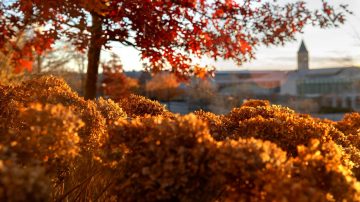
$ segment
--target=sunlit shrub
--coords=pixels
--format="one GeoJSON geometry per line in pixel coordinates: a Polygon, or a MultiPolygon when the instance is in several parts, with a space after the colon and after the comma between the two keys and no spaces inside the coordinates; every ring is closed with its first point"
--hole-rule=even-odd
{"type": "Polygon", "coordinates": [[[17,159],[23,164],[30,165],[34,160],[46,163],[54,161],[58,162],[73,158],[79,153],[80,149],[78,144],[80,140],[77,133],[84,123],[76,116],[72,112],[69,108],[66,108],[61,105],[53,105],[31,104],[26,108],[20,108],[17,120],[19,124],[17,128],[10,128],[8,133],[3,134],[0,138],[0,142],[3,144],[8,145],[10,152],[12,155],[16,154],[17,159]]]}
{"type": "Polygon", "coordinates": [[[291,160],[290,178],[284,178],[284,180],[280,180],[268,186],[268,189],[272,189],[273,191],[267,190],[268,194],[267,198],[271,198],[271,200],[278,201],[286,199],[292,199],[292,201],[356,201],[360,200],[360,184],[352,175],[351,171],[344,167],[342,161],[342,150],[335,143],[331,142],[321,144],[319,140],[312,139],[308,147],[302,146],[298,146],[298,156],[291,160]],[[274,191],[274,190],[281,190],[280,192],[274,191]]]}
{"type": "Polygon", "coordinates": [[[123,99],[118,103],[100,98],[94,101],[87,101],[77,95],[61,80],[51,77],[39,77],[15,86],[0,86],[0,200],[7,201],[206,201],[359,201],[360,156],[358,134],[360,116],[356,114],[346,115],[343,121],[337,122],[313,118],[309,115],[299,114],[288,108],[272,105],[267,101],[249,100],[241,106],[224,115],[216,115],[210,112],[198,111],[193,114],[183,116],[171,113],[163,105],[140,96],[133,95],[123,99]]]}
{"type": "Polygon", "coordinates": [[[152,116],[161,115],[167,117],[171,117],[172,115],[163,105],[156,101],[153,101],[142,96],[132,94],[128,97],[120,100],[119,104],[121,108],[125,111],[128,116],[133,117],[150,115],[152,116]]]}
{"type": "Polygon", "coordinates": [[[349,201],[353,200],[356,201],[360,200],[359,196],[360,185],[352,175],[351,171],[343,166],[342,158],[343,152],[340,147],[331,141],[323,144],[321,144],[319,140],[312,140],[309,146],[307,147],[302,146],[298,147],[298,156],[293,163],[295,169],[292,170],[293,175],[299,174],[299,177],[303,180],[305,179],[320,188],[325,193],[331,193],[336,201],[345,200],[349,201]]]}
{"type": "Polygon", "coordinates": [[[270,106],[270,102],[267,100],[258,100],[248,99],[250,100],[245,100],[243,104],[242,103],[242,107],[263,107],[270,106]]]}
{"type": "Polygon", "coordinates": [[[17,119],[18,113],[18,108],[24,107],[28,107],[31,103],[38,102],[42,104],[61,104],[64,106],[69,106],[73,107],[73,113],[79,116],[86,125],[78,132],[81,139],[82,149],[87,150],[91,150],[101,145],[106,140],[105,124],[105,120],[97,109],[96,104],[92,101],[86,101],[71,90],[69,86],[61,79],[43,76],[23,82],[21,85],[8,87],[5,90],[4,96],[0,100],[0,120],[7,123],[10,128],[16,127],[20,124],[17,119]]]}
{"type": "Polygon", "coordinates": [[[108,125],[119,119],[122,119],[127,118],[127,115],[122,109],[119,105],[110,99],[104,100],[106,99],[100,98],[96,100],[96,104],[98,109],[106,120],[107,124],[108,125]]]}
{"type": "Polygon", "coordinates": [[[227,128],[224,122],[224,116],[220,115],[217,115],[210,112],[206,112],[202,110],[198,110],[200,111],[195,111],[194,114],[200,119],[204,121],[208,124],[210,131],[211,134],[214,139],[220,141],[220,140],[224,140],[227,136],[228,132],[228,126],[227,128]]]}
{"type": "Polygon", "coordinates": [[[262,199],[275,200],[285,199],[289,201],[296,199],[295,196],[308,201],[315,198],[324,201],[330,197],[336,201],[358,197],[358,184],[348,167],[344,166],[343,159],[343,150],[330,140],[322,145],[319,140],[309,140],[308,146],[298,146],[298,156],[294,158],[288,158],[285,152],[272,143],[254,139],[227,140],[218,142],[211,137],[205,123],[191,115],[183,117],[179,116],[172,119],[160,117],[148,117],[138,118],[130,121],[124,120],[118,121],[110,133],[109,151],[123,151],[122,156],[113,160],[119,164],[112,164],[114,169],[124,172],[118,176],[112,192],[120,200],[130,201],[137,200],[139,195],[146,201],[168,200],[183,201],[195,200],[202,201],[211,201],[216,198],[226,201],[258,201],[262,199]],[[274,193],[292,184],[297,185],[290,189],[296,193],[285,191],[283,195],[274,193]],[[305,185],[302,189],[300,185],[305,185]]]}
{"type": "Polygon", "coordinates": [[[275,117],[280,114],[295,115],[294,111],[288,108],[275,105],[267,105],[262,102],[256,101],[247,101],[242,106],[238,108],[234,108],[230,113],[225,116],[228,120],[229,127],[233,128],[237,126],[240,121],[242,121],[256,117],[260,116],[266,119],[274,118],[275,117]]]}
{"type": "Polygon", "coordinates": [[[354,166],[353,171],[357,178],[360,179],[360,114],[358,113],[352,113],[348,114],[345,114],[343,120],[333,124],[336,128],[344,133],[346,138],[349,143],[348,145],[343,145],[345,150],[351,155],[351,160],[355,163],[354,166]]]}
{"type": "MultiPolygon", "coordinates": [[[[252,184],[248,180],[246,184],[250,187],[257,187],[247,192],[239,191],[237,186],[230,188],[225,201],[316,201],[358,201],[360,196],[360,186],[356,179],[352,175],[350,170],[343,166],[342,151],[337,145],[332,142],[326,143],[321,145],[320,141],[313,139],[310,142],[308,147],[302,146],[298,146],[298,156],[295,158],[290,158],[277,164],[273,162],[260,172],[256,172],[255,181],[258,184],[252,184]]],[[[271,152],[276,153],[276,150],[271,152]]],[[[229,153],[227,156],[231,156],[229,153]]]]}
{"type": "Polygon", "coordinates": [[[124,120],[117,122],[116,126],[110,131],[110,151],[125,149],[127,153],[116,161],[123,163],[114,167],[124,172],[123,176],[119,177],[113,189],[119,199],[130,201],[137,200],[140,195],[146,201],[168,200],[183,201],[195,200],[202,201],[211,201],[218,197],[224,198],[228,192],[229,187],[236,189],[238,193],[242,193],[243,200],[256,196],[250,194],[255,191],[255,185],[260,189],[266,182],[260,182],[258,178],[259,173],[266,169],[270,170],[275,166],[279,173],[282,163],[286,161],[286,153],[271,143],[253,139],[236,141],[216,142],[210,135],[206,123],[192,115],[177,116],[173,119],[158,117],[146,117],[129,121],[124,120]]]}
{"type": "MultiPolygon", "coordinates": [[[[26,175],[35,175],[43,169],[44,177],[48,178],[49,183],[45,186],[51,186],[50,181],[54,182],[54,188],[56,183],[61,182],[69,175],[69,170],[73,169],[75,159],[79,158],[80,146],[80,139],[77,132],[85,125],[77,116],[73,114],[73,109],[70,107],[65,107],[59,104],[57,105],[34,103],[26,107],[19,107],[16,119],[18,126],[9,128],[2,126],[3,132],[0,141],[3,146],[1,155],[1,159],[9,159],[18,165],[12,169],[19,170],[20,174],[13,176],[21,179],[12,179],[15,181],[26,181],[30,176],[26,175]],[[22,171],[26,173],[21,174],[22,171]]],[[[16,185],[17,186],[26,186],[24,185],[16,185]]],[[[33,192],[37,190],[35,188],[33,192]]]]}
{"type": "Polygon", "coordinates": [[[346,138],[342,133],[330,125],[312,118],[310,116],[298,114],[287,108],[275,105],[266,105],[251,107],[248,104],[234,109],[226,116],[227,123],[225,123],[229,130],[228,137],[233,139],[254,137],[254,138],[271,141],[276,144],[291,155],[296,156],[297,152],[297,146],[302,144],[307,145],[311,139],[316,138],[323,142],[327,142],[334,139],[341,144],[346,144],[346,138]]]}
{"type": "MultiPolygon", "coordinates": [[[[22,162],[22,166],[29,166],[34,164],[40,164],[45,166],[48,176],[52,179],[54,190],[52,194],[54,198],[61,197],[74,187],[89,175],[93,175],[93,168],[98,163],[93,159],[101,154],[100,147],[106,140],[107,136],[106,127],[106,121],[97,106],[93,101],[86,101],[71,90],[69,86],[62,80],[54,77],[46,77],[42,76],[24,82],[19,85],[3,87],[1,90],[3,95],[0,99],[0,131],[4,134],[10,134],[10,137],[3,137],[5,142],[7,138],[14,146],[9,154],[19,156],[16,160],[22,162]],[[27,144],[29,138],[32,144],[27,144]]],[[[9,141],[5,145],[9,147],[9,141]]]]}
{"type": "Polygon", "coordinates": [[[348,114],[345,114],[344,118],[340,121],[335,124],[335,127],[342,131],[352,143],[352,144],[358,148],[360,148],[360,113],[352,113],[348,114]]]}
{"type": "Polygon", "coordinates": [[[123,164],[117,166],[124,174],[117,179],[113,191],[120,200],[130,201],[138,200],[140,195],[144,201],[146,201],[191,199],[199,198],[199,200],[207,194],[212,194],[207,192],[203,192],[210,183],[211,170],[207,166],[210,156],[212,145],[208,144],[212,139],[208,131],[206,124],[192,115],[182,117],[178,116],[174,120],[158,116],[156,117],[147,117],[134,119],[130,121],[123,120],[116,123],[116,127],[110,130],[109,152],[126,147],[127,151],[123,159],[113,159],[123,164]]]}
{"type": "Polygon", "coordinates": [[[298,114],[291,110],[280,106],[271,105],[267,102],[250,100],[252,101],[245,102],[242,107],[233,109],[229,114],[220,116],[207,112],[196,112],[197,116],[207,122],[214,138],[218,140],[223,140],[227,138],[236,140],[240,138],[254,138],[271,141],[286,151],[292,156],[297,156],[297,147],[300,145],[308,145],[313,138],[319,139],[323,143],[333,141],[340,145],[344,154],[342,157],[343,165],[351,169],[358,178],[360,177],[360,155],[359,148],[356,147],[357,143],[354,135],[345,135],[334,126],[339,127],[339,123],[346,126],[343,128],[353,128],[343,122],[335,123],[331,121],[314,118],[308,115],[298,114]],[[348,158],[353,162],[347,162],[348,158]]]}
{"type": "Polygon", "coordinates": [[[222,201],[260,201],[266,193],[265,191],[275,191],[265,189],[272,180],[280,180],[287,177],[287,171],[284,166],[287,160],[286,152],[283,151],[273,143],[266,141],[258,140],[251,138],[250,139],[228,140],[216,144],[217,148],[214,154],[214,159],[209,163],[214,174],[216,180],[212,180],[219,183],[223,186],[219,187],[221,194],[217,196],[222,201]],[[266,176],[272,176],[270,178],[266,176]]]}

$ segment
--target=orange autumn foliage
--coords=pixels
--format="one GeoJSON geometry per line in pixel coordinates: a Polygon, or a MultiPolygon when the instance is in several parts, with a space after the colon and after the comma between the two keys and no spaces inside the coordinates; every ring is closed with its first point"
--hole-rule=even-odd
{"type": "Polygon", "coordinates": [[[202,77],[212,73],[214,69],[204,69],[195,64],[193,58],[201,58],[205,56],[216,60],[220,58],[242,64],[254,58],[256,49],[263,45],[282,45],[295,37],[297,33],[301,33],[306,25],[318,26],[322,28],[334,27],[344,23],[349,12],[345,4],[335,9],[329,1],[323,0],[318,9],[312,9],[304,2],[299,0],[284,4],[277,1],[256,0],[249,0],[244,2],[235,0],[167,0],[145,1],[123,0],[73,0],[59,1],[51,0],[47,1],[35,0],[0,1],[0,48],[20,31],[35,27],[42,28],[33,32],[34,40],[31,40],[23,51],[19,51],[20,55],[28,55],[33,51],[38,52],[50,48],[54,42],[65,39],[75,45],[79,51],[88,50],[87,80],[85,94],[86,99],[94,99],[96,95],[96,87],[100,56],[102,48],[111,48],[112,41],[138,49],[143,60],[147,61],[151,70],[155,72],[170,68],[179,78],[187,78],[191,75],[202,77]]]}

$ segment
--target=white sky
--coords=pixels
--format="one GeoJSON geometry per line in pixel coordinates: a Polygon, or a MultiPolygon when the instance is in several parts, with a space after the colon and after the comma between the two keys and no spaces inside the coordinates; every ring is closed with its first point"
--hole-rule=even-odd
{"type": "MultiPolygon", "coordinates": [[[[360,38],[356,38],[356,33],[360,36],[360,0],[336,0],[332,1],[327,1],[333,4],[349,4],[351,9],[355,14],[348,17],[348,21],[342,26],[338,28],[324,29],[315,28],[310,26],[306,27],[303,34],[298,34],[295,42],[288,42],[285,46],[259,47],[256,53],[256,59],[239,67],[234,62],[221,60],[216,62],[208,59],[203,59],[200,63],[214,65],[219,70],[236,70],[251,69],[255,70],[262,69],[296,69],[297,65],[296,55],[302,39],[304,39],[306,45],[310,53],[310,68],[336,67],[347,66],[360,66],[360,38]]],[[[132,48],[122,46],[118,44],[114,44],[112,51],[119,55],[126,71],[137,70],[142,70],[142,61],[140,61],[139,52],[132,48]]],[[[321,4],[321,0],[305,0],[310,8],[319,8],[321,4]]],[[[296,0],[281,0],[284,2],[291,2],[296,0]]],[[[102,58],[106,58],[107,52],[103,56],[102,58]]]]}

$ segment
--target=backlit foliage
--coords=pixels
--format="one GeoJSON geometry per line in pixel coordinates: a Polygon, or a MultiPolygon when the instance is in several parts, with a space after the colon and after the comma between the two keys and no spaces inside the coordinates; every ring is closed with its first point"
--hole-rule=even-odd
{"type": "Polygon", "coordinates": [[[98,109],[101,113],[102,115],[105,119],[107,123],[108,124],[109,124],[119,119],[122,119],[127,118],[127,115],[122,109],[119,105],[110,99],[104,100],[106,99],[100,98],[96,100],[96,104],[98,109]]]}
{"type": "Polygon", "coordinates": [[[340,121],[334,126],[337,128],[341,131],[347,136],[354,141],[358,148],[359,146],[360,148],[360,143],[358,138],[360,134],[360,114],[358,113],[349,113],[351,114],[346,114],[342,121],[340,121]]]}
{"type": "MultiPolygon", "coordinates": [[[[162,60],[166,60],[178,74],[182,71],[189,72],[190,54],[199,57],[206,55],[213,58],[233,59],[239,63],[246,61],[253,57],[255,47],[261,44],[280,44],[293,37],[296,33],[301,32],[306,24],[311,24],[326,27],[343,23],[345,19],[344,9],[334,9],[326,0],[318,10],[310,10],[304,2],[298,1],[284,5],[276,2],[258,1],[249,0],[245,3],[233,0],[222,1],[218,0],[214,1],[205,0],[157,1],[110,0],[102,1],[95,0],[91,1],[78,0],[56,1],[39,1],[17,0],[7,4],[0,3],[1,10],[0,15],[0,48],[7,39],[13,37],[17,30],[22,30],[34,24],[52,26],[43,26],[41,30],[35,32],[36,36],[46,42],[59,39],[61,35],[67,36],[78,48],[83,50],[91,43],[89,39],[99,36],[94,42],[107,47],[109,42],[117,41],[125,45],[139,48],[143,58],[147,58],[157,71],[165,66],[162,60]],[[91,21],[87,19],[90,15],[94,18],[99,18],[96,22],[100,24],[103,28],[96,33],[91,21]]],[[[42,50],[38,46],[45,43],[37,43],[36,50],[42,50]]]]}
{"type": "Polygon", "coordinates": [[[348,12],[346,5],[342,5],[338,8],[334,8],[330,1],[323,0],[317,9],[312,9],[303,1],[299,0],[288,3],[282,3],[278,1],[256,0],[156,0],[152,1],[116,0],[68,0],[60,1],[50,0],[46,1],[36,0],[13,0],[0,2],[0,52],[5,43],[11,40],[21,32],[34,27],[39,28],[32,32],[34,37],[24,46],[24,50],[20,51],[21,55],[30,55],[34,51],[40,53],[44,50],[51,48],[52,44],[61,39],[65,39],[73,43],[79,51],[88,50],[88,69],[85,97],[89,99],[95,98],[100,55],[103,47],[110,48],[113,41],[138,49],[141,54],[141,58],[147,61],[151,70],[157,72],[168,68],[180,78],[186,78],[190,75],[196,75],[203,78],[209,73],[213,73],[213,68],[201,67],[193,62],[193,58],[201,58],[205,56],[216,60],[220,58],[232,60],[239,64],[249,61],[255,57],[255,50],[262,45],[281,45],[288,41],[293,40],[297,33],[301,33],[306,25],[312,25],[324,28],[337,26],[344,23],[348,12]]]}
{"type": "Polygon", "coordinates": [[[48,105],[42,106],[41,104],[37,103],[24,108],[19,108],[19,113],[17,116],[17,128],[9,128],[8,133],[3,134],[1,138],[1,143],[5,145],[10,145],[8,152],[15,154],[19,162],[26,164],[32,163],[27,160],[33,161],[35,159],[40,162],[59,162],[74,158],[80,151],[79,143],[80,139],[77,133],[84,124],[77,116],[75,116],[69,108],[65,108],[61,105],[48,105]]]}
{"type": "Polygon", "coordinates": [[[359,146],[357,139],[358,114],[348,114],[341,122],[334,122],[313,118],[284,107],[273,105],[266,101],[250,100],[226,115],[216,115],[210,112],[198,111],[193,114],[181,115],[171,113],[161,104],[136,95],[131,95],[118,103],[100,98],[95,101],[86,101],[77,95],[61,80],[51,77],[39,77],[14,86],[0,86],[0,201],[206,201],[360,201],[359,169],[360,165],[359,146]]]}
{"type": "Polygon", "coordinates": [[[23,57],[18,58],[17,51],[21,50],[23,45],[24,40],[25,42],[25,38],[23,35],[19,34],[20,35],[14,36],[13,40],[8,41],[2,45],[2,48],[0,48],[0,84],[8,84],[12,82],[16,82],[20,80],[22,75],[20,74],[19,73],[26,69],[27,71],[31,71],[32,66],[32,62],[27,60],[26,56],[21,56],[23,57]]]}
{"type": "Polygon", "coordinates": [[[0,94],[4,94],[0,99],[0,120],[8,123],[10,127],[18,127],[17,117],[18,115],[18,109],[21,107],[28,107],[31,103],[38,102],[42,104],[61,104],[66,107],[72,107],[74,114],[79,116],[86,125],[79,131],[79,136],[82,138],[80,143],[84,145],[83,149],[92,149],[102,144],[107,135],[104,130],[105,126],[105,119],[101,116],[101,112],[97,110],[96,104],[92,101],[86,101],[71,90],[69,86],[62,80],[51,77],[39,77],[39,78],[24,82],[20,85],[8,87],[0,94]]]}
{"type": "Polygon", "coordinates": [[[224,123],[225,117],[226,116],[221,116],[214,114],[210,112],[206,112],[201,110],[197,111],[195,111],[194,114],[200,119],[206,122],[207,122],[209,128],[212,136],[213,136],[214,139],[218,140],[222,140],[226,139],[227,130],[228,126],[227,128],[224,123]]]}
{"type": "Polygon", "coordinates": [[[281,201],[291,199],[290,201],[356,201],[360,200],[359,196],[360,185],[356,178],[352,176],[352,174],[350,170],[343,166],[342,159],[343,151],[335,143],[331,142],[321,144],[319,140],[314,139],[310,141],[309,147],[301,146],[298,147],[298,157],[292,158],[288,161],[286,175],[274,177],[275,176],[266,176],[272,179],[270,183],[266,185],[265,189],[268,194],[265,197],[266,201],[270,200],[277,201],[281,201]],[[282,190],[269,192],[271,190],[282,190]]]}
{"type": "MultiPolygon", "coordinates": [[[[333,123],[335,127],[339,130],[343,132],[350,145],[347,145],[345,148],[351,155],[354,161],[359,161],[360,163],[360,156],[357,152],[360,148],[360,118],[360,114],[358,113],[351,113],[349,114],[345,114],[344,119],[336,123],[333,123]]],[[[353,170],[354,170],[355,175],[359,178],[360,178],[360,164],[356,164],[353,170]]]]}
{"type": "Polygon", "coordinates": [[[168,116],[172,116],[172,114],[166,109],[164,105],[160,104],[159,102],[150,100],[142,96],[132,94],[129,96],[119,101],[119,104],[122,109],[131,117],[142,116],[149,115],[153,116],[158,115],[168,116]]]}

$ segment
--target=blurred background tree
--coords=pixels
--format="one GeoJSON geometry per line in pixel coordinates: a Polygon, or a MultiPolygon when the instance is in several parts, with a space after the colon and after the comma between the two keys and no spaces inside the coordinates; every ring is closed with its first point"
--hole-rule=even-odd
{"type": "Polygon", "coordinates": [[[151,80],[146,83],[145,88],[147,96],[153,99],[154,99],[165,102],[169,102],[177,98],[181,95],[183,94],[183,90],[179,88],[180,84],[177,79],[177,78],[174,74],[167,72],[161,72],[163,73],[156,74],[151,80]]]}
{"type": "Polygon", "coordinates": [[[9,83],[16,82],[21,80],[23,76],[23,70],[32,71],[32,61],[28,60],[27,56],[20,55],[21,50],[24,49],[25,43],[28,38],[23,32],[20,32],[10,40],[4,43],[0,50],[0,84],[4,85],[9,83]]]}
{"type": "Polygon", "coordinates": [[[120,59],[116,54],[112,54],[110,61],[107,62],[102,64],[103,72],[103,78],[101,87],[104,95],[110,98],[115,101],[119,101],[122,98],[126,97],[132,93],[133,93],[137,92],[140,86],[138,80],[126,76],[123,71],[123,67],[120,59]]]}
{"type": "Polygon", "coordinates": [[[61,42],[57,45],[58,46],[48,50],[46,50],[40,54],[36,53],[32,54],[34,55],[33,72],[36,73],[41,73],[59,71],[64,71],[66,67],[66,64],[70,63],[72,59],[73,60],[80,56],[78,55],[76,51],[72,48],[70,44],[68,44],[65,42],[61,42]]]}

